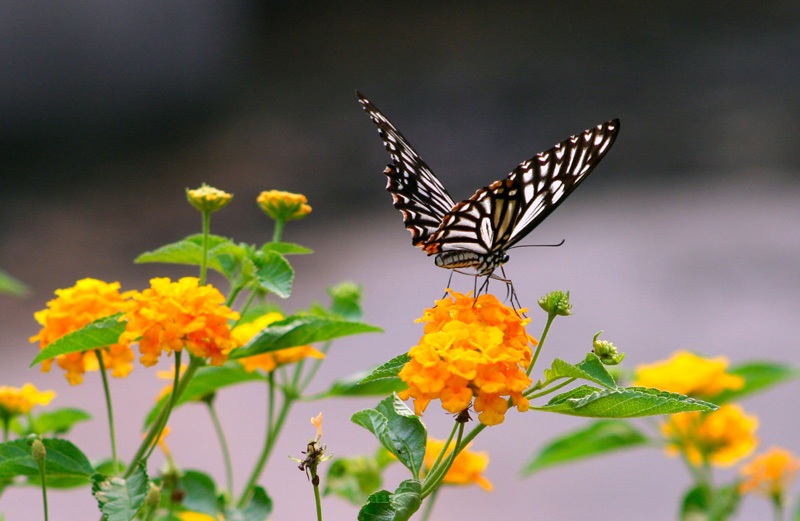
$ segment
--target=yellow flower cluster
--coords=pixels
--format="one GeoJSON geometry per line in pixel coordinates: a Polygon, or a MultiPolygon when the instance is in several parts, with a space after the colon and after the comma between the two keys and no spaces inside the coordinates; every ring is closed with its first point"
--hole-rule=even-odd
{"type": "Polygon", "coordinates": [[[676,351],[669,360],[643,365],[637,367],[635,386],[652,387],[686,395],[697,398],[712,398],[725,390],[738,390],[744,385],[744,378],[729,374],[725,372],[729,363],[726,357],[718,357],[710,359],[700,357],[686,351],[676,351]]]}
{"type": "Polygon", "coordinates": [[[403,399],[414,398],[415,412],[421,416],[432,399],[440,399],[444,409],[455,414],[466,410],[475,397],[474,408],[479,413],[479,421],[486,425],[496,425],[503,422],[510,398],[519,411],[526,411],[530,405],[522,393],[532,382],[525,372],[533,354],[528,343],[536,344],[536,340],[526,334],[524,327],[530,320],[521,318],[514,309],[503,305],[493,296],[486,294],[475,298],[450,291],[452,295],[436,302],[436,307],[427,310],[417,322],[426,322],[423,337],[409,352],[411,359],[397,375],[410,387],[399,395],[403,399]]]}
{"type": "Polygon", "coordinates": [[[27,383],[22,388],[18,388],[6,386],[0,386],[0,418],[7,418],[21,414],[27,414],[35,405],[47,405],[57,394],[53,391],[39,392],[33,384],[27,383]]]}
{"type": "Polygon", "coordinates": [[[257,198],[257,202],[260,208],[272,218],[279,221],[286,221],[300,219],[309,214],[312,210],[311,206],[307,204],[307,199],[304,195],[275,190],[263,191],[257,198]]]}
{"type": "Polygon", "coordinates": [[[779,497],[790,488],[795,479],[800,468],[800,459],[794,457],[792,453],[782,448],[772,447],[766,452],[756,457],[749,463],[741,467],[740,472],[745,479],[739,484],[739,492],[743,494],[753,492],[770,498],[779,497]]]}
{"type": "Polygon", "coordinates": [[[204,212],[213,212],[223,208],[232,201],[232,195],[216,188],[204,184],[198,189],[187,189],[186,192],[188,201],[197,209],[204,212]]]}
{"type": "MultiPolygon", "coordinates": [[[[296,362],[306,357],[324,358],[324,354],[310,346],[306,345],[279,350],[243,358],[237,359],[249,373],[259,369],[269,372],[275,369],[278,365],[296,362]]],[[[238,346],[242,346],[270,324],[279,321],[285,318],[280,313],[272,312],[264,315],[251,322],[238,325],[232,330],[232,336],[238,346]]]]}
{"type": "Polygon", "coordinates": [[[673,454],[684,453],[692,465],[699,466],[705,461],[718,466],[730,466],[753,452],[759,441],[755,434],[759,421],[755,416],[746,415],[740,406],[733,404],[725,404],[716,411],[710,413],[692,412],[672,415],[669,420],[661,425],[662,432],[668,441],[668,453],[673,454]]]}
{"type": "MultiPolygon", "coordinates": [[[[489,464],[489,458],[487,452],[474,452],[468,451],[471,444],[458,454],[444,478],[442,483],[461,485],[477,484],[487,491],[491,491],[493,487],[490,481],[481,474],[489,464]]],[[[428,438],[426,446],[426,453],[424,459],[425,466],[430,469],[445,445],[443,440],[428,438]]],[[[455,443],[451,442],[443,459],[447,457],[455,447],[455,443]]]]}
{"type": "MultiPolygon", "coordinates": [[[[48,308],[35,313],[36,320],[43,326],[38,335],[31,337],[31,342],[38,341],[42,349],[67,334],[77,330],[96,320],[131,308],[132,304],[128,299],[132,292],[119,293],[120,283],[109,283],[87,277],[78,281],[74,287],[56,290],[57,298],[48,302],[48,308]]],[[[66,371],[66,376],[71,385],[82,383],[84,372],[98,370],[99,364],[94,351],[64,354],[56,358],[57,364],[66,371]]],[[[112,375],[116,377],[125,377],[132,371],[134,355],[127,343],[119,343],[101,350],[105,367],[112,370],[112,375]]],[[[50,370],[53,360],[49,359],[43,362],[42,371],[46,372],[50,370]]]]}
{"type": "Polygon", "coordinates": [[[127,326],[119,341],[138,342],[141,355],[140,362],[146,366],[154,365],[162,352],[181,351],[184,347],[197,357],[210,358],[211,365],[220,365],[226,361],[228,352],[237,346],[226,321],[239,319],[239,314],[225,305],[223,295],[211,285],[199,286],[198,278],[186,277],[174,282],[167,278],[156,278],[151,280],[151,288],[132,294],[133,308],[126,313],[127,326]]]}

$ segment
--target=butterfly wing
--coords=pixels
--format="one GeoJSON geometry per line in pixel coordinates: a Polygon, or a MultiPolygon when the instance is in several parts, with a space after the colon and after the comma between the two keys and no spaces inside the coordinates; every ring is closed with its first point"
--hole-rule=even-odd
{"type": "Polygon", "coordinates": [[[440,226],[443,218],[455,205],[445,188],[396,127],[380,112],[376,106],[359,93],[357,93],[359,101],[378,129],[379,134],[393,161],[393,165],[388,165],[384,172],[388,176],[387,189],[392,195],[395,207],[402,213],[405,225],[412,235],[412,244],[422,247],[440,226]]]}
{"type": "Polygon", "coordinates": [[[468,250],[484,254],[505,250],[523,238],[549,215],[589,174],[604,156],[614,142],[619,130],[620,122],[614,119],[568,139],[522,163],[510,173],[508,177],[479,190],[467,200],[457,205],[443,217],[440,227],[422,248],[430,255],[450,250],[468,250]]]}

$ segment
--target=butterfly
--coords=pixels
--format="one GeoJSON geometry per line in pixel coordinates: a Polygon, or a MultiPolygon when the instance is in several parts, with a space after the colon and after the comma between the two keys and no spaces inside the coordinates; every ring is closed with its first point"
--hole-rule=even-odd
{"type": "Polygon", "coordinates": [[[392,161],[384,171],[388,178],[387,189],[393,197],[394,207],[402,213],[405,225],[412,235],[412,244],[419,247],[430,256],[435,255],[435,265],[447,269],[474,268],[477,276],[494,277],[493,272],[509,260],[507,251],[540,224],[592,171],[612,146],[620,127],[619,119],[614,119],[571,137],[521,163],[506,177],[478,190],[469,198],[456,204],[438,179],[405,138],[374,104],[357,91],[359,102],[375,124],[392,161]]]}

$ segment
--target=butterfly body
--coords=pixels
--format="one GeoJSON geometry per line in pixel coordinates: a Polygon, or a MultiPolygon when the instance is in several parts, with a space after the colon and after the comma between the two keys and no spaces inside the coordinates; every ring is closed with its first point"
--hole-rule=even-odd
{"type": "Polygon", "coordinates": [[[412,244],[421,248],[430,256],[435,255],[435,265],[447,269],[474,268],[478,276],[491,276],[494,270],[508,261],[507,250],[522,239],[558,206],[588,175],[611,147],[619,130],[619,120],[612,120],[596,126],[557,144],[551,149],[522,162],[506,177],[476,191],[471,198],[456,204],[438,179],[394,125],[363,95],[357,93],[360,103],[378,128],[379,134],[393,161],[384,171],[388,178],[387,189],[393,197],[394,206],[402,213],[405,225],[412,235],[412,244]]]}

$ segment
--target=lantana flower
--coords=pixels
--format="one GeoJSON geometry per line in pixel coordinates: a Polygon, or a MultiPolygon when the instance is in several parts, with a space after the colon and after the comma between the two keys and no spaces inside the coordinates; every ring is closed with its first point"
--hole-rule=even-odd
{"type": "MultiPolygon", "coordinates": [[[[119,293],[120,286],[118,282],[108,283],[95,279],[88,278],[77,281],[74,287],[56,290],[57,298],[47,302],[47,308],[35,313],[35,319],[43,326],[39,334],[30,338],[31,342],[38,341],[41,349],[67,334],[77,330],[98,319],[131,309],[134,304],[128,300],[133,292],[119,293]]],[[[57,364],[66,371],[66,379],[73,385],[81,383],[85,372],[100,369],[94,350],[60,355],[55,358],[57,364]]],[[[101,349],[104,366],[112,371],[112,377],[126,377],[133,368],[134,355],[127,343],[123,342],[101,349]]],[[[42,372],[50,371],[53,359],[49,359],[42,362],[42,372]]]]}
{"type": "Polygon", "coordinates": [[[0,386],[0,418],[10,418],[22,414],[26,414],[30,412],[35,405],[48,405],[55,398],[56,394],[53,390],[41,392],[32,383],[27,383],[20,388],[5,386],[0,386]]]}
{"type": "Polygon", "coordinates": [[[228,320],[238,320],[239,314],[224,304],[225,298],[217,289],[210,285],[199,286],[198,278],[186,277],[174,282],[167,278],[155,278],[151,280],[151,287],[141,292],[133,292],[134,307],[123,317],[128,321],[126,330],[121,336],[120,341],[138,342],[141,355],[140,362],[146,366],[154,366],[162,352],[180,351],[185,348],[197,357],[210,358],[211,365],[221,365],[226,361],[228,353],[237,345],[231,334],[228,320]]]}
{"type": "MultiPolygon", "coordinates": [[[[296,362],[306,357],[322,359],[325,355],[309,345],[305,345],[273,351],[239,359],[238,360],[249,373],[259,369],[269,373],[279,365],[296,362]]],[[[243,346],[270,324],[284,319],[283,315],[277,312],[271,312],[257,318],[251,322],[237,325],[231,333],[238,346],[243,346]]]]}
{"type": "Polygon", "coordinates": [[[397,375],[410,387],[399,395],[403,399],[414,398],[415,414],[422,415],[431,400],[439,399],[444,409],[454,414],[460,413],[468,408],[474,399],[474,410],[479,413],[479,421],[487,426],[503,423],[509,397],[519,411],[526,411],[530,405],[522,393],[531,383],[531,379],[524,373],[533,356],[529,344],[536,345],[537,341],[525,333],[525,326],[530,320],[524,319],[513,309],[500,303],[495,296],[486,294],[475,298],[450,291],[452,296],[436,301],[436,306],[427,310],[417,322],[425,322],[424,334],[417,345],[408,352],[411,359],[397,375]]]}
{"type": "Polygon", "coordinates": [[[638,366],[636,372],[636,379],[633,385],[644,387],[652,387],[686,395],[697,398],[712,398],[726,390],[736,390],[742,388],[744,381],[742,377],[726,373],[729,362],[726,357],[706,358],[700,357],[687,351],[680,350],[674,353],[670,359],[647,365],[638,366]]]}
{"type": "Polygon", "coordinates": [[[187,189],[186,192],[188,201],[197,209],[203,212],[211,213],[223,208],[231,201],[233,196],[231,194],[205,184],[203,184],[199,189],[187,189]]]}
{"type": "MultiPolygon", "coordinates": [[[[465,485],[477,484],[487,491],[491,491],[493,487],[491,482],[481,474],[489,464],[488,453],[468,451],[470,444],[456,456],[456,457],[443,480],[444,484],[465,485]]],[[[426,452],[423,460],[426,468],[430,469],[443,448],[445,441],[428,438],[426,445],[426,452]]],[[[455,442],[451,442],[447,449],[443,461],[448,457],[455,447],[455,442]]]]}
{"type": "Polygon", "coordinates": [[[749,463],[740,467],[740,474],[745,478],[738,487],[741,494],[753,492],[770,498],[781,498],[786,491],[791,487],[800,469],[800,458],[796,458],[792,453],[785,449],[773,447],[764,453],[757,456],[749,463]]]}
{"type": "Polygon", "coordinates": [[[277,221],[285,221],[301,219],[310,213],[312,210],[311,206],[307,204],[307,199],[304,195],[275,190],[261,192],[257,199],[257,203],[262,210],[272,218],[277,221]]]}
{"type": "Polygon", "coordinates": [[[751,454],[760,442],[754,434],[758,427],[758,418],[745,414],[741,407],[735,404],[727,404],[710,413],[690,412],[671,415],[669,420],[661,425],[662,434],[668,439],[667,452],[672,455],[683,453],[693,465],[700,466],[706,460],[713,465],[722,466],[730,466],[751,454]]]}

